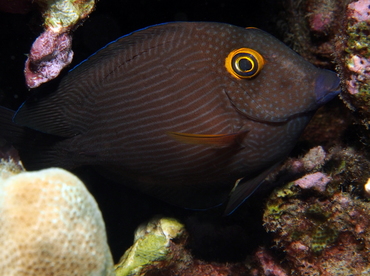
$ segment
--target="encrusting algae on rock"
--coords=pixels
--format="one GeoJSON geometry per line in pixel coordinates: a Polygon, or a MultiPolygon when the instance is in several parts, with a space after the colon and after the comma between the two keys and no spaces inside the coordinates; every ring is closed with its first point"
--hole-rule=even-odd
{"type": "Polygon", "coordinates": [[[162,218],[158,219],[154,219],[146,225],[138,228],[135,234],[135,239],[134,243],[125,253],[121,259],[119,264],[116,265],[116,276],[139,275],[143,275],[139,273],[145,265],[148,265],[166,258],[168,259],[170,251],[169,247],[172,239],[180,235],[184,230],[184,226],[174,219],[168,218],[162,218]]]}
{"type": "Polygon", "coordinates": [[[363,182],[369,175],[369,161],[364,160],[354,149],[337,147],[331,149],[325,156],[325,162],[320,165],[300,179],[290,182],[274,191],[267,201],[263,217],[265,229],[271,233],[275,250],[284,252],[284,261],[279,263],[289,270],[291,275],[326,275],[330,276],[347,275],[367,275],[370,271],[370,257],[368,253],[370,249],[370,203],[363,190],[363,182]]]}
{"type": "Polygon", "coordinates": [[[0,167],[0,269],[0,275],[8,276],[59,275],[113,276],[113,260],[107,242],[105,227],[101,213],[94,199],[80,180],[69,172],[56,168],[52,168],[34,172],[25,172],[20,170],[18,166],[1,160],[0,167]]]}
{"type": "Polygon", "coordinates": [[[355,115],[358,121],[368,129],[370,128],[370,38],[369,34],[370,28],[370,0],[359,0],[352,2],[346,6],[343,14],[342,25],[336,39],[335,60],[337,64],[337,71],[340,73],[347,91],[341,94],[341,97],[347,106],[353,111],[355,111],[355,115]]]}

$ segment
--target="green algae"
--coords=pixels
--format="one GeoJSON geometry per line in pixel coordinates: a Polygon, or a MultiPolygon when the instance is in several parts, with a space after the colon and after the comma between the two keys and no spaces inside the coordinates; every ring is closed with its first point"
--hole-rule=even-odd
{"type": "Polygon", "coordinates": [[[366,58],[370,58],[370,47],[369,49],[370,41],[370,24],[364,21],[362,21],[355,24],[348,24],[347,32],[348,36],[347,47],[345,51],[350,54],[354,54],[359,53],[366,58]]]}
{"type": "Polygon", "coordinates": [[[166,258],[169,252],[170,240],[176,237],[182,233],[184,229],[184,226],[176,220],[171,218],[163,218],[159,219],[155,219],[147,224],[138,228],[135,235],[135,242],[125,253],[115,268],[116,276],[140,275],[140,272],[144,266],[163,260],[166,258]]]}

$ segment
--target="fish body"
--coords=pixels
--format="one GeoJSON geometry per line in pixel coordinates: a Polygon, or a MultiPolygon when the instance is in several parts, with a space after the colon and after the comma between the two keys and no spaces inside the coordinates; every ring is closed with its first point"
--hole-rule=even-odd
{"type": "Polygon", "coordinates": [[[41,148],[35,152],[31,149],[20,150],[27,169],[56,166],[69,169],[83,165],[92,165],[108,176],[118,181],[123,178],[135,180],[135,187],[149,194],[174,204],[193,209],[205,209],[227,201],[230,191],[234,188],[227,211],[232,211],[260,184],[273,167],[287,156],[317,108],[338,94],[339,80],[333,72],[316,68],[269,34],[254,28],[246,29],[222,23],[202,22],[176,22],[149,27],[123,37],[109,44],[73,69],[62,79],[57,89],[34,97],[24,103],[14,117],[14,123],[51,135],[57,139],[45,145],[41,140],[41,148]],[[263,59],[254,61],[250,57],[236,56],[237,61],[236,68],[227,64],[228,58],[237,49],[254,49],[263,59]],[[230,70],[240,70],[242,74],[258,63],[264,68],[250,78],[233,74],[230,70]],[[234,187],[237,180],[242,178],[243,184],[234,187]]]}

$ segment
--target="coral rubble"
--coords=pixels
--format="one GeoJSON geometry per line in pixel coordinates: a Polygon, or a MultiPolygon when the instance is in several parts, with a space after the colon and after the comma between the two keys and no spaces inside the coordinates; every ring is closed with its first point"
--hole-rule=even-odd
{"type": "Polygon", "coordinates": [[[113,276],[113,263],[107,242],[104,223],[96,202],[79,179],[70,173],[61,169],[53,168],[35,172],[23,172],[18,165],[2,161],[0,165],[0,243],[1,247],[0,254],[0,275],[14,276],[29,275],[74,275],[113,276]]]}

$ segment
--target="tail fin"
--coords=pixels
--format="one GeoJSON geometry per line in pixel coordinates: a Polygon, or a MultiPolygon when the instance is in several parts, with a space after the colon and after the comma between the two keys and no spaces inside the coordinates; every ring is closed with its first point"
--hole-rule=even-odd
{"type": "Polygon", "coordinates": [[[6,140],[15,144],[21,143],[22,140],[25,132],[24,128],[13,123],[13,117],[15,113],[15,111],[8,109],[4,107],[0,107],[0,137],[6,140]]]}
{"type": "Polygon", "coordinates": [[[22,138],[23,134],[23,128],[20,127],[11,122],[15,112],[9,109],[3,108],[5,107],[0,107],[0,159],[12,159],[16,162],[20,161],[19,160],[19,156],[18,152],[12,145],[11,140],[15,143],[20,142],[22,138]]]}
{"type": "Polygon", "coordinates": [[[18,152],[20,159],[27,170],[36,170],[51,167],[62,167],[67,169],[69,168],[68,159],[62,158],[59,153],[57,144],[65,138],[63,138],[52,135],[46,134],[18,125],[13,122],[13,118],[15,111],[0,106],[0,158],[8,158],[10,157],[17,160],[17,154],[13,152],[11,145],[13,145],[18,152]]]}

